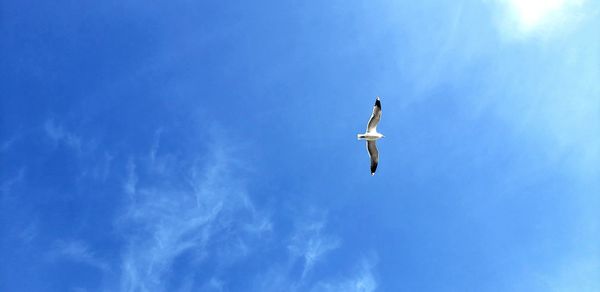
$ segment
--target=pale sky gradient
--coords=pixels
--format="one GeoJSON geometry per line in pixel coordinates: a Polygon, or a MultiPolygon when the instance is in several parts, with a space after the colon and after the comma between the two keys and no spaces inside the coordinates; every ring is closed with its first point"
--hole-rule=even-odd
{"type": "Polygon", "coordinates": [[[47,2],[3,1],[0,20],[1,105],[0,135],[0,291],[600,291],[600,31],[599,4],[591,0],[392,1],[237,1],[155,1],[47,2]],[[364,131],[376,95],[381,97],[383,115],[377,130],[386,135],[378,144],[381,159],[376,176],[371,177],[366,147],[355,135],[364,131]]]}

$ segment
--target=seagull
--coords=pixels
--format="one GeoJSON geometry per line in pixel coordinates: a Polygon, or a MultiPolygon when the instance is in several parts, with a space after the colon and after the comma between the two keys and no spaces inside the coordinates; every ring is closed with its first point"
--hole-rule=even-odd
{"type": "Polygon", "coordinates": [[[377,168],[379,157],[378,151],[376,145],[376,140],[384,137],[384,135],[378,133],[376,129],[381,117],[381,104],[379,96],[377,96],[373,109],[373,111],[368,123],[366,133],[357,135],[358,140],[367,140],[367,150],[368,150],[371,162],[371,166],[370,168],[372,177],[374,175],[377,168]]]}

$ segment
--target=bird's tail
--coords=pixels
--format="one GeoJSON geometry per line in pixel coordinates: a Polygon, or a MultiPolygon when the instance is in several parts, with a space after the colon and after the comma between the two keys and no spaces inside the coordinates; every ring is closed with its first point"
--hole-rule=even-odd
{"type": "Polygon", "coordinates": [[[357,134],[357,139],[360,140],[366,139],[366,136],[363,134],[357,134]]]}

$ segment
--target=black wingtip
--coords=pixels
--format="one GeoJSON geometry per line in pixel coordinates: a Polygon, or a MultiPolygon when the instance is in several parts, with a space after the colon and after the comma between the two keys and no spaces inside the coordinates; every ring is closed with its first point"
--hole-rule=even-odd
{"type": "Polygon", "coordinates": [[[381,107],[381,103],[378,97],[375,102],[375,106],[379,107],[380,109],[381,107]]]}

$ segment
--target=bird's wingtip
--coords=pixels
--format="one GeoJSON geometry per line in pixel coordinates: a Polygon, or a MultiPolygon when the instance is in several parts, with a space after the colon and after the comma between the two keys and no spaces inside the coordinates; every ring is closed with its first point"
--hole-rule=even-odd
{"type": "Polygon", "coordinates": [[[371,173],[371,176],[374,176],[375,174],[376,173],[371,173]]]}
{"type": "Polygon", "coordinates": [[[375,102],[375,106],[380,107],[381,107],[381,103],[379,98],[377,98],[375,102]]]}

